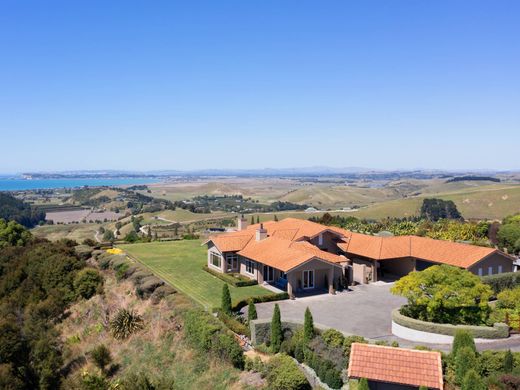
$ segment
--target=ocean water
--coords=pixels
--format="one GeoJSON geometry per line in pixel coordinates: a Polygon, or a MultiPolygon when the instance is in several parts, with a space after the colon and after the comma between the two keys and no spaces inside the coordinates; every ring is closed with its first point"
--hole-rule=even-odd
{"type": "Polygon", "coordinates": [[[107,186],[130,185],[147,184],[156,183],[160,181],[159,179],[149,178],[103,178],[97,179],[93,178],[77,179],[38,179],[28,180],[17,178],[0,178],[0,191],[17,191],[24,190],[47,189],[69,188],[73,188],[85,186],[107,186]]]}

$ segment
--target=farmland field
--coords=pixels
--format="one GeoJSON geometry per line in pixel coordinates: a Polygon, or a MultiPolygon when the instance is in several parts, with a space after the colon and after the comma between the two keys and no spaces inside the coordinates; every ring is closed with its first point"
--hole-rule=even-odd
{"type": "MultiPolygon", "coordinates": [[[[221,297],[222,287],[226,283],[201,269],[207,263],[207,251],[205,246],[201,246],[201,240],[183,240],[182,241],[158,242],[122,245],[118,246],[132,257],[142,263],[158,276],[169,283],[175,288],[189,296],[202,305],[208,308],[219,307],[221,297]]],[[[260,286],[237,287],[229,286],[233,302],[253,296],[270,294],[270,291],[260,286]]]]}
{"type": "Polygon", "coordinates": [[[64,238],[75,240],[81,242],[87,238],[94,239],[96,232],[100,226],[99,224],[91,223],[87,223],[85,224],[77,224],[55,225],[48,225],[38,226],[31,230],[32,234],[38,237],[45,238],[53,241],[64,238]]]}

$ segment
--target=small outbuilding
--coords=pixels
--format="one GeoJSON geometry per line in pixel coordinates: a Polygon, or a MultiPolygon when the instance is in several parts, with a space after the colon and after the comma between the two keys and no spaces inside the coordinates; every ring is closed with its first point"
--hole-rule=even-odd
{"type": "Polygon", "coordinates": [[[350,355],[348,371],[349,379],[367,378],[370,390],[413,390],[423,386],[429,389],[443,390],[443,378],[441,356],[440,352],[414,350],[367,344],[353,343],[350,355]]]}

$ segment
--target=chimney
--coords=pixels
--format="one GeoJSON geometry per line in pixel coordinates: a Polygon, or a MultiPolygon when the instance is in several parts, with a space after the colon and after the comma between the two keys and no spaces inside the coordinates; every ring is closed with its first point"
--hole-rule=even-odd
{"type": "Polygon", "coordinates": [[[264,228],[262,223],[261,223],[259,228],[256,231],[256,241],[260,241],[266,238],[267,238],[267,230],[265,229],[264,228]]]}
{"type": "Polygon", "coordinates": [[[237,230],[241,231],[246,229],[248,225],[247,219],[245,218],[243,214],[238,218],[237,225],[237,230]]]}

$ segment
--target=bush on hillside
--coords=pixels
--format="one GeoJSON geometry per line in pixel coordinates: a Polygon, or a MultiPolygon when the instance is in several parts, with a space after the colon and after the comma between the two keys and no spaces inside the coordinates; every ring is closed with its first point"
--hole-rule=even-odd
{"type": "Polygon", "coordinates": [[[282,354],[274,357],[268,362],[268,366],[267,373],[268,371],[267,379],[270,389],[277,390],[310,390],[311,388],[304,374],[300,370],[295,362],[287,355],[282,354]]]}
{"type": "Polygon", "coordinates": [[[112,358],[109,350],[104,344],[100,344],[93,349],[90,353],[90,355],[95,365],[103,372],[105,372],[106,367],[112,362],[112,358]]]}
{"type": "Polygon", "coordinates": [[[92,268],[86,268],[77,273],[74,280],[74,289],[77,295],[83,298],[87,299],[91,298],[94,294],[101,294],[103,291],[103,286],[104,280],[102,275],[96,270],[92,268]]]}
{"type": "Polygon", "coordinates": [[[342,347],[344,342],[345,337],[344,337],[342,333],[336,330],[331,328],[332,329],[328,329],[322,333],[322,337],[326,344],[330,347],[342,347]]]}
{"type": "Polygon", "coordinates": [[[508,272],[510,273],[505,273],[493,275],[484,276],[481,278],[483,282],[491,287],[495,295],[503,291],[508,289],[512,289],[520,285],[520,273],[512,272],[508,272]]]}
{"type": "Polygon", "coordinates": [[[155,290],[150,297],[152,304],[157,304],[163,299],[168,296],[176,293],[177,291],[172,287],[168,285],[163,285],[161,286],[160,286],[156,289],[155,290]]]}
{"type": "Polygon", "coordinates": [[[141,299],[145,299],[149,298],[156,289],[164,284],[164,282],[158,278],[154,276],[143,278],[140,282],[136,287],[136,295],[140,297],[141,299]]]}

